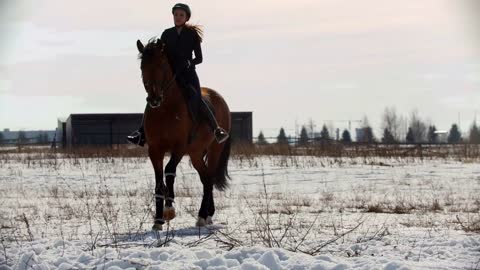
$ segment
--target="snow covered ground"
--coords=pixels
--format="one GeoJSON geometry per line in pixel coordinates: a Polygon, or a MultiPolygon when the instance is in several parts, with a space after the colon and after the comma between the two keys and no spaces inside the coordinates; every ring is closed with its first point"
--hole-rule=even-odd
{"type": "Polygon", "coordinates": [[[96,158],[84,159],[38,154],[0,154],[0,269],[260,269],[480,269],[480,162],[447,159],[379,158],[326,158],[303,156],[268,156],[248,158],[234,157],[229,167],[232,178],[230,187],[225,193],[215,192],[217,212],[212,226],[200,229],[194,226],[201,195],[201,183],[186,157],[177,169],[176,192],[177,217],[161,232],[151,232],[154,178],[151,166],[146,158],[96,158]]]}

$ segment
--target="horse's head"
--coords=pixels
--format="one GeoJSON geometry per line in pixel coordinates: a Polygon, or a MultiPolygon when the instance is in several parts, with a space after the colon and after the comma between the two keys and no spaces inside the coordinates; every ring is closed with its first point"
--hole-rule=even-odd
{"type": "Polygon", "coordinates": [[[141,67],[143,84],[148,95],[147,100],[148,104],[153,108],[160,106],[164,99],[165,93],[172,84],[175,79],[167,58],[166,52],[164,51],[165,45],[160,39],[152,39],[144,46],[140,40],[137,40],[137,46],[139,53],[139,57],[141,60],[141,67]]]}

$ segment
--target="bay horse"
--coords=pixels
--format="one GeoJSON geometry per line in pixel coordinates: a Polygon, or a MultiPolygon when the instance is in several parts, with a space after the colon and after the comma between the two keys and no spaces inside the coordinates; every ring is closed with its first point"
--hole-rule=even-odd
{"type": "MultiPolygon", "coordinates": [[[[184,155],[188,155],[194,168],[198,173],[203,186],[203,196],[198,215],[196,226],[204,226],[212,223],[212,218],[215,212],[213,193],[213,186],[222,191],[227,188],[229,176],[227,168],[230,154],[231,142],[230,136],[225,142],[219,144],[215,141],[213,133],[206,122],[197,117],[197,125],[192,121],[181,89],[176,80],[176,75],[169,63],[163,42],[158,39],[152,39],[145,46],[139,39],[137,42],[143,82],[147,95],[148,105],[145,112],[144,121],[145,134],[148,147],[148,153],[155,172],[155,203],[156,207],[153,230],[161,230],[164,223],[174,218],[176,214],[173,205],[175,197],[174,188],[174,183],[176,175],[176,168],[184,155]],[[164,175],[163,164],[165,153],[170,153],[170,159],[165,168],[165,184],[163,179],[164,175]],[[192,141],[189,138],[193,128],[196,135],[192,141]]],[[[219,125],[229,133],[231,128],[231,117],[229,107],[221,95],[212,89],[201,87],[202,97],[211,105],[219,125]]]]}

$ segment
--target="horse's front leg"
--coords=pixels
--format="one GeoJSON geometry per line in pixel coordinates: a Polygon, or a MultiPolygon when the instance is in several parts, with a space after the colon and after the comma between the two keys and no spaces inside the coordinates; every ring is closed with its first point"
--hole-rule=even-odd
{"type": "Polygon", "coordinates": [[[164,218],[163,217],[164,206],[164,202],[166,195],[166,188],[163,179],[163,173],[162,169],[155,169],[155,197],[156,211],[155,215],[154,224],[152,228],[154,230],[162,230],[162,226],[165,222],[164,218]]]}
{"type": "Polygon", "coordinates": [[[149,148],[149,153],[152,164],[154,168],[155,176],[155,196],[154,194],[156,209],[154,220],[154,224],[152,228],[154,230],[162,230],[162,226],[165,222],[163,215],[164,205],[164,201],[166,194],[166,188],[163,179],[163,159],[164,153],[149,148]]]}
{"type": "Polygon", "coordinates": [[[165,208],[163,214],[163,218],[167,221],[171,220],[176,217],[175,209],[173,205],[175,199],[174,186],[175,179],[176,175],[176,169],[184,154],[178,153],[172,153],[171,157],[165,168],[165,174],[167,190],[166,194],[165,203],[165,208]]]}

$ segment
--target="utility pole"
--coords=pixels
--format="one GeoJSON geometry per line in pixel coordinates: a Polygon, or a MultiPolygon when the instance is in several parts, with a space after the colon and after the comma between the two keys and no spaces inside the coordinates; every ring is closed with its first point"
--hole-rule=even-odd
{"type": "Polygon", "coordinates": [[[309,124],[311,133],[310,138],[312,138],[313,140],[314,136],[314,131],[315,125],[312,119],[310,119],[309,124]]]}

